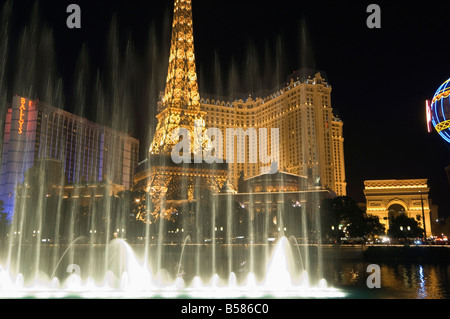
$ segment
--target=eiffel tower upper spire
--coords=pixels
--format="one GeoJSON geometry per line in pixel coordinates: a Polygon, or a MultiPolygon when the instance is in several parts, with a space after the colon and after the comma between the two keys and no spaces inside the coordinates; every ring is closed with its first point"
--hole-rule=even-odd
{"type": "Polygon", "coordinates": [[[192,7],[191,0],[175,0],[171,44],[168,73],[164,97],[164,105],[184,109],[194,109],[198,110],[200,106],[200,100],[198,87],[195,60],[192,13],[192,7]]]}
{"type": "MultiPolygon", "coordinates": [[[[175,0],[174,9],[169,65],[164,96],[158,108],[159,114],[157,115],[158,123],[154,137],[149,150],[150,154],[168,154],[176,143],[178,143],[178,138],[174,138],[173,132],[179,127],[187,128],[192,133],[194,133],[194,125],[204,133],[205,127],[204,115],[207,113],[201,110],[195,62],[193,31],[192,10],[192,5],[191,0],[175,0]]],[[[200,145],[192,145],[191,151],[196,154],[204,146],[209,142],[206,140],[202,140],[200,145]]]]}

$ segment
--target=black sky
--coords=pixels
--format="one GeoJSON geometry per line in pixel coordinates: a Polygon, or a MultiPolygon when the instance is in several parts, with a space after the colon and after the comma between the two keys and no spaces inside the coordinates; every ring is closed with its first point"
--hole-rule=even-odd
{"type": "MultiPolygon", "coordinates": [[[[331,0],[327,1],[279,0],[275,1],[239,0],[194,0],[194,36],[201,93],[227,95],[228,75],[233,65],[239,71],[240,91],[247,92],[268,89],[283,83],[289,74],[305,64],[326,72],[333,88],[331,105],[338,110],[344,122],[345,153],[348,195],[363,203],[363,180],[371,179],[428,178],[432,196],[442,216],[450,216],[450,189],[444,169],[450,162],[450,149],[436,133],[430,134],[426,132],[424,104],[426,99],[431,99],[439,85],[450,77],[450,46],[448,42],[450,4],[446,1],[429,1],[425,2],[397,1],[331,0]],[[368,29],[366,8],[371,3],[377,3],[381,8],[382,29],[368,29]],[[258,64],[248,61],[249,52],[258,58],[258,64]]],[[[167,65],[171,20],[172,0],[57,1],[41,0],[39,4],[41,17],[54,33],[58,69],[69,92],[77,59],[83,42],[87,46],[93,66],[101,66],[106,56],[105,43],[113,15],[117,16],[121,37],[131,37],[142,57],[148,49],[149,33],[153,32],[161,70],[167,65]],[[66,6],[71,3],[78,3],[82,10],[82,27],[79,31],[66,28],[66,6]]],[[[14,23],[18,34],[23,26],[27,24],[34,1],[14,0],[14,23]]],[[[136,116],[137,137],[145,140],[148,129],[146,117],[136,116]]],[[[153,113],[156,106],[137,103],[135,113],[148,115],[153,113]]]]}

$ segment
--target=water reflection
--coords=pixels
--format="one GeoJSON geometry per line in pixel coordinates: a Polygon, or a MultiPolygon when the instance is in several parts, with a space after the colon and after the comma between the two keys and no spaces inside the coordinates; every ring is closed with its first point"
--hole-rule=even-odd
{"type": "Polygon", "coordinates": [[[418,269],[419,271],[419,289],[417,294],[418,298],[419,298],[423,299],[427,297],[427,292],[426,283],[423,270],[423,266],[419,265],[418,269]]]}
{"type": "Polygon", "coordinates": [[[366,280],[369,274],[365,271],[370,263],[361,261],[335,261],[331,263],[326,263],[325,276],[330,284],[338,288],[348,289],[353,291],[353,296],[357,298],[375,298],[390,299],[394,298],[411,299],[446,299],[450,298],[450,280],[449,275],[450,269],[450,265],[446,264],[418,264],[380,263],[381,273],[381,289],[369,289],[366,285],[366,280]]]}

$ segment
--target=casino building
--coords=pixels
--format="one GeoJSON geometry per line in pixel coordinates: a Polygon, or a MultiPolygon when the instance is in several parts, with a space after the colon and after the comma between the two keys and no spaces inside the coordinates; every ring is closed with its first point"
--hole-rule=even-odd
{"type": "MultiPolygon", "coordinates": [[[[229,128],[242,128],[246,131],[250,128],[267,128],[269,137],[271,128],[279,128],[279,159],[278,168],[285,172],[308,177],[311,184],[319,180],[323,187],[333,191],[339,196],[346,196],[346,185],[344,153],[343,122],[332,108],[331,101],[331,87],[324,72],[308,69],[300,69],[288,77],[288,82],[279,89],[264,96],[254,98],[250,96],[246,100],[240,99],[232,102],[217,100],[210,98],[201,98],[202,109],[207,112],[205,116],[206,127],[216,127],[224,131],[229,128]]],[[[261,166],[266,166],[259,161],[251,164],[248,156],[250,148],[260,149],[259,138],[246,137],[245,148],[246,159],[244,163],[238,162],[235,158],[230,166],[232,180],[235,186],[242,170],[246,179],[259,175],[261,166]]],[[[270,136],[267,140],[269,151],[272,140],[270,136]]],[[[230,143],[224,134],[224,144],[230,143]]],[[[225,153],[227,160],[230,155],[225,153]]]]}
{"type": "Polygon", "coordinates": [[[5,211],[10,219],[14,213],[17,185],[23,182],[26,171],[32,167],[38,160],[51,159],[60,161],[62,164],[66,182],[72,184],[83,182],[89,182],[93,183],[105,181],[121,186],[126,189],[132,186],[134,170],[138,163],[139,141],[129,135],[92,122],[58,108],[51,106],[40,101],[18,96],[14,96],[11,107],[7,111],[5,122],[0,183],[0,200],[4,201],[5,211]]]}

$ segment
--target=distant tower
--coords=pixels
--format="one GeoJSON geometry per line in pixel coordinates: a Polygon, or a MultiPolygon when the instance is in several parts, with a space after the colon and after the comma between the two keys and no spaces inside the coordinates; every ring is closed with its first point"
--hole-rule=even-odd
{"type": "MultiPolygon", "coordinates": [[[[206,112],[201,111],[195,62],[191,0],[175,0],[169,65],[164,96],[158,107],[159,114],[157,115],[158,123],[152,144],[149,150],[150,154],[158,154],[169,155],[174,145],[178,144],[178,135],[174,134],[179,127],[188,129],[192,137],[196,134],[203,134],[205,130],[205,123],[204,119],[206,112]],[[194,125],[198,127],[194,133],[194,125]]],[[[195,154],[202,149],[200,147],[207,147],[208,139],[200,139],[202,145],[191,144],[191,153],[195,154]]]]}

